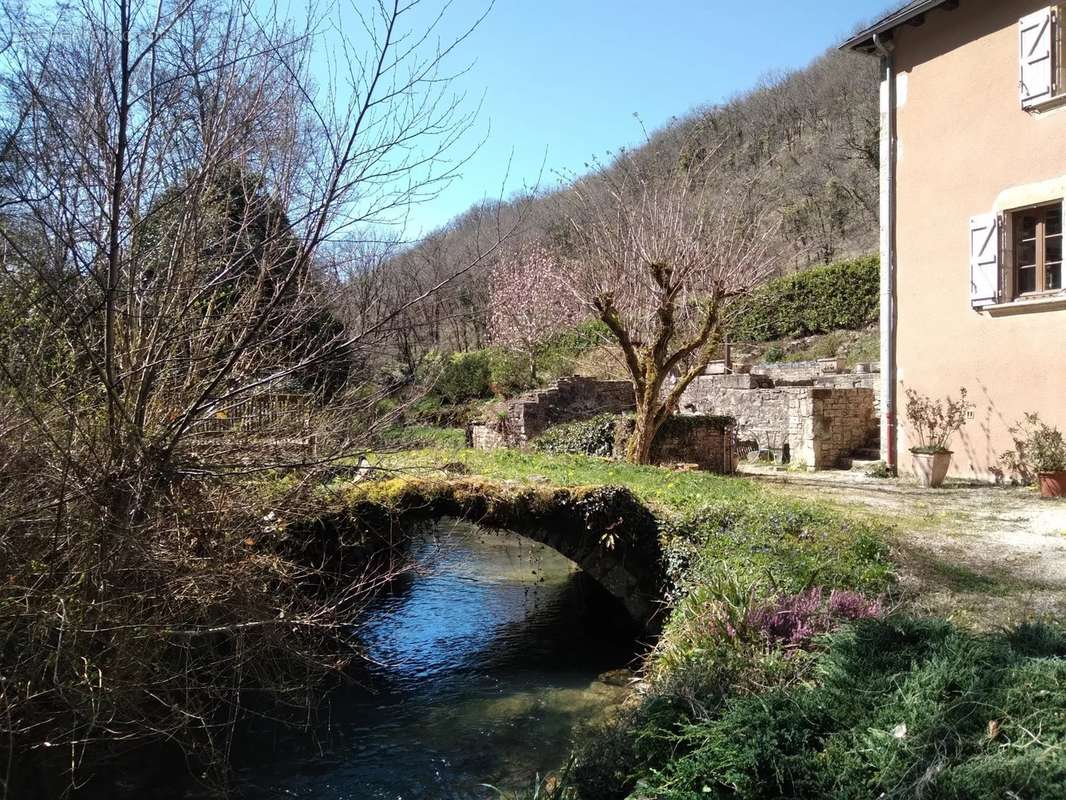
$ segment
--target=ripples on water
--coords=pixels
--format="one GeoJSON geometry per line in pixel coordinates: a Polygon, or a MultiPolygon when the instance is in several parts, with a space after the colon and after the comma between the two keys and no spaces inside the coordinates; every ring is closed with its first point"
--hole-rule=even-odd
{"type": "Polygon", "coordinates": [[[626,665],[634,654],[634,641],[617,603],[559,553],[512,534],[489,533],[461,523],[445,522],[413,543],[413,553],[420,568],[375,602],[357,632],[372,663],[355,687],[339,689],[332,696],[314,749],[305,733],[278,730],[246,737],[241,750],[240,795],[247,800],[277,800],[294,797],[333,800],[463,800],[496,796],[480,783],[513,788],[559,766],[566,759],[571,732],[578,723],[593,719],[621,700],[621,691],[594,680],[600,672],[626,665]]]}

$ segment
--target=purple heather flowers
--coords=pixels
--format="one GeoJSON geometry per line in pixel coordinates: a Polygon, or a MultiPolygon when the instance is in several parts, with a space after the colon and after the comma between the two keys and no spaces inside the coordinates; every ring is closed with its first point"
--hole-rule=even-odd
{"type": "Polygon", "coordinates": [[[881,601],[868,599],[858,592],[847,590],[832,590],[827,597],[824,588],[813,587],[801,593],[781,597],[762,604],[753,605],[747,612],[744,626],[751,634],[765,639],[774,644],[792,648],[805,648],[814,637],[830,632],[848,622],[881,617],[884,612],[881,601]]]}

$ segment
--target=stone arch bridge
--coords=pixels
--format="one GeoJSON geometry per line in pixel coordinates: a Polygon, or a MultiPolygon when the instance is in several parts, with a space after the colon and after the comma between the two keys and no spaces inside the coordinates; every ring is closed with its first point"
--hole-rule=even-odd
{"type": "Polygon", "coordinates": [[[399,479],[353,483],[342,511],[294,526],[285,537],[291,542],[299,541],[304,560],[326,563],[339,558],[349,562],[352,540],[372,540],[379,550],[382,544],[400,546],[413,525],[443,518],[460,518],[485,528],[515,532],[554,549],[579,566],[621,602],[636,622],[651,632],[658,629],[666,580],[658,523],[649,510],[626,489],[614,487],[587,487],[567,488],[497,482],[468,478],[442,479],[399,479]]]}

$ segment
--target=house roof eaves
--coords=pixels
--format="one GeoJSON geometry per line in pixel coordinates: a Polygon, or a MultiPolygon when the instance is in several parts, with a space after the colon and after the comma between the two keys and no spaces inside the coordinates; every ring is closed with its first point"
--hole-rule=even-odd
{"type": "Polygon", "coordinates": [[[914,0],[905,6],[850,38],[839,47],[843,50],[852,50],[868,52],[875,50],[874,37],[892,33],[896,29],[905,24],[920,25],[924,20],[924,15],[930,11],[940,7],[945,7],[949,10],[955,8],[959,5],[959,0],[914,0]]]}

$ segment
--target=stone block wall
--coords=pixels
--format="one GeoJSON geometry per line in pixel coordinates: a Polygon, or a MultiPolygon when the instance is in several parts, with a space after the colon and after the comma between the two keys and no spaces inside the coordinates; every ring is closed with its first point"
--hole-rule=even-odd
{"type": "Polygon", "coordinates": [[[467,428],[467,446],[480,450],[490,450],[501,449],[507,447],[507,441],[504,431],[492,425],[485,423],[474,423],[467,428]]]}
{"type": "Polygon", "coordinates": [[[582,377],[561,378],[555,385],[516,397],[507,403],[506,417],[497,423],[476,423],[467,430],[468,445],[478,449],[495,449],[508,446],[523,446],[552,426],[591,418],[602,413],[625,413],[635,408],[632,386],[628,381],[600,380],[582,377]]]}
{"type": "Polygon", "coordinates": [[[830,358],[810,361],[792,362],[782,362],[752,365],[750,369],[751,373],[767,377],[776,382],[783,381],[795,382],[800,381],[811,381],[826,375],[835,375],[841,373],[844,368],[843,359],[830,358]]]}
{"type": "Polygon", "coordinates": [[[780,461],[803,464],[814,469],[833,468],[853,451],[863,447],[876,436],[878,428],[878,377],[876,373],[835,372],[839,366],[834,359],[795,365],[763,365],[753,368],[749,374],[709,374],[698,377],[684,392],[680,405],[681,414],[726,415],[736,419],[736,436],[741,453],[752,450],[769,451],[780,461]]]}
{"type": "Polygon", "coordinates": [[[660,465],[695,464],[701,469],[721,474],[732,474],[735,470],[735,436],[732,420],[699,416],[695,417],[676,417],[666,422],[657,435],[650,454],[652,463],[660,465]]]}
{"type": "Polygon", "coordinates": [[[789,425],[789,389],[774,386],[770,378],[753,374],[744,375],[702,376],[695,379],[682,396],[679,409],[682,414],[723,415],[735,418],[736,437],[743,442],[755,443],[759,448],[779,450],[788,442],[786,436],[789,425]]]}
{"type": "Polygon", "coordinates": [[[791,461],[815,469],[831,469],[839,466],[840,462],[855,450],[863,447],[877,428],[878,420],[875,412],[872,391],[864,388],[814,388],[794,391],[789,400],[789,421],[788,436],[791,461]]]}
{"type": "Polygon", "coordinates": [[[602,413],[621,413],[633,410],[635,406],[632,387],[628,381],[613,381],[579,377],[561,378],[554,386],[526,394],[512,400],[508,405],[506,428],[508,442],[521,447],[553,425],[587,419],[602,413]]]}

